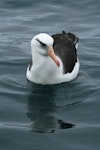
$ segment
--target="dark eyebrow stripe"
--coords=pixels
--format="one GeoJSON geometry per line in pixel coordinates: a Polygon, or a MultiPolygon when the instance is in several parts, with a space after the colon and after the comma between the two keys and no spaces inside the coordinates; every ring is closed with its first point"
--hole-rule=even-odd
{"type": "Polygon", "coordinates": [[[36,39],[41,45],[46,46],[46,44],[45,44],[38,39],[36,39]]]}

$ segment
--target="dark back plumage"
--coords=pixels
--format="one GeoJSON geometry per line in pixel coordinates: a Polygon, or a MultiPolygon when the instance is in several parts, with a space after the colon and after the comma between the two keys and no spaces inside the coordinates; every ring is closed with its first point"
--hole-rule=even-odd
{"type": "Polygon", "coordinates": [[[64,66],[63,71],[64,74],[69,72],[70,73],[71,73],[73,69],[75,64],[77,61],[77,51],[75,46],[79,39],[79,38],[74,35],[75,34],[68,32],[67,34],[64,30],[62,33],[63,34],[58,34],[52,35],[52,36],[54,40],[54,45],[53,45],[55,53],[62,61],[63,63],[63,68],[64,66]]]}

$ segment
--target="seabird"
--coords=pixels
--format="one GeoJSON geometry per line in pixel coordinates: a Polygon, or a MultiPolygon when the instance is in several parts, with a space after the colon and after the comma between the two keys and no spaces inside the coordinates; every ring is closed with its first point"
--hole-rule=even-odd
{"type": "Polygon", "coordinates": [[[68,82],[76,78],[78,74],[80,63],[79,65],[79,60],[77,57],[77,47],[79,38],[74,34],[70,32],[66,33],[64,30],[61,34],[56,34],[51,36],[45,33],[41,33],[33,37],[31,41],[32,60],[30,64],[28,66],[26,76],[29,81],[39,84],[44,84],[42,85],[51,84],[56,84],[66,82],[68,82]]]}

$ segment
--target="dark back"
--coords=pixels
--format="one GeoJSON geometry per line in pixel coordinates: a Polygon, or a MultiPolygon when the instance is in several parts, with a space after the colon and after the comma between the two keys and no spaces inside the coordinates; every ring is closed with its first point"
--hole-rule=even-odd
{"type": "Polygon", "coordinates": [[[76,48],[75,46],[79,39],[72,33],[66,33],[64,30],[62,34],[57,34],[52,36],[54,40],[54,45],[53,45],[55,53],[62,61],[63,63],[63,68],[64,66],[63,71],[64,74],[69,72],[70,73],[71,73],[73,69],[75,64],[77,61],[77,55],[76,48]]]}

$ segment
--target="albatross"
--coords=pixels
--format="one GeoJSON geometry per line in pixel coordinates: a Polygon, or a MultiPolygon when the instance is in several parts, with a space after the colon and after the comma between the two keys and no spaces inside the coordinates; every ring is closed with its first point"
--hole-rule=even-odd
{"type": "Polygon", "coordinates": [[[32,38],[31,43],[32,60],[27,69],[26,76],[29,81],[39,84],[44,84],[42,85],[51,84],[57,84],[65,82],[68,82],[76,78],[78,74],[79,70],[79,66],[80,66],[78,57],[77,56],[77,49],[79,38],[74,34],[70,32],[66,33],[64,30],[61,34],[56,34],[51,36],[45,33],[41,33],[37,35],[32,38]]]}

